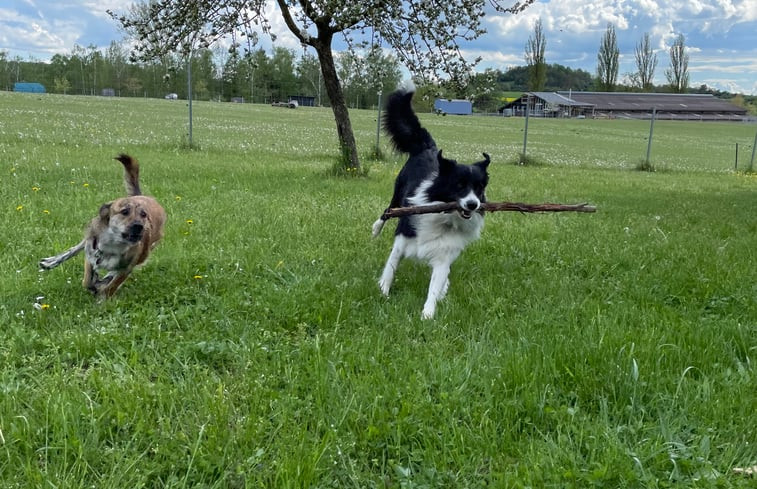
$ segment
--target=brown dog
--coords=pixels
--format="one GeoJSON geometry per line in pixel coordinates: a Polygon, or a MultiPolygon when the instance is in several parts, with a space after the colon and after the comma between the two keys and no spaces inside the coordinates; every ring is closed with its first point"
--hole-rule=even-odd
{"type": "Polygon", "coordinates": [[[166,215],[164,210],[154,198],[142,195],[139,186],[139,166],[137,160],[123,153],[115,158],[124,165],[124,178],[127,196],[102,205],[97,216],[90,223],[82,241],[73,247],[59,255],[42,259],[39,264],[42,269],[53,269],[85,249],[85,267],[82,285],[100,299],[112,296],[136,266],[142,264],[148,257],[152,249],[162,237],[166,215]],[[103,270],[107,272],[101,279],[98,270],[103,270]]]}

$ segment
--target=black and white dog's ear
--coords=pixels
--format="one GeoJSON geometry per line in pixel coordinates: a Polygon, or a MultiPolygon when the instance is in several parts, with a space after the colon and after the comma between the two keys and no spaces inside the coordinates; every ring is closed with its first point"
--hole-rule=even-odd
{"type": "Polygon", "coordinates": [[[109,202],[102,205],[99,210],[99,217],[103,220],[107,221],[109,220],[110,210],[112,203],[113,202],[109,202]]]}
{"type": "Polygon", "coordinates": [[[448,173],[454,170],[456,166],[456,161],[444,158],[442,154],[442,150],[439,150],[437,156],[439,171],[440,174],[448,173]]]}
{"type": "Polygon", "coordinates": [[[475,164],[475,165],[480,167],[483,171],[486,171],[490,163],[490,157],[486,152],[482,153],[485,159],[476,163],[475,164]]]}

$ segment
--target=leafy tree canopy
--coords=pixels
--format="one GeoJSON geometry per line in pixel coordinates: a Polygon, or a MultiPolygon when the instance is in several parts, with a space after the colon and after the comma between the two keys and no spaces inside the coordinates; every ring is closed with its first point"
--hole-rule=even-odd
{"type": "MultiPolygon", "coordinates": [[[[304,45],[314,48],[318,56],[327,93],[332,103],[342,157],[342,165],[349,175],[361,168],[344,94],[340,85],[332,49],[334,36],[341,33],[349,45],[375,48],[386,44],[394,50],[400,62],[423,81],[444,80],[460,88],[464,87],[478,60],[466,60],[459,46],[461,42],[474,40],[483,34],[482,19],[486,12],[518,13],[535,0],[516,0],[515,4],[505,6],[498,0],[462,0],[449,2],[420,0],[367,0],[359,2],[352,0],[276,0],[277,10],[290,32],[304,45]]],[[[259,31],[275,36],[272,31],[266,0],[151,0],[132,6],[128,14],[120,15],[110,12],[136,40],[135,53],[141,59],[150,59],[178,50],[188,54],[199,48],[204,48],[223,37],[231,36],[236,47],[238,37],[252,38],[259,31]]]]}
{"type": "MultiPolygon", "coordinates": [[[[350,47],[359,48],[374,44],[385,44],[392,48],[402,64],[424,81],[450,80],[454,82],[465,82],[479,59],[465,60],[459,46],[461,42],[473,40],[486,32],[480,23],[486,12],[519,13],[535,0],[521,0],[504,6],[500,0],[465,0],[453,2],[432,2],[420,0],[370,0],[359,2],[347,0],[277,0],[278,10],[290,31],[304,44],[318,49],[335,34],[342,33],[350,47]]],[[[154,0],[132,5],[127,13],[108,12],[136,39],[134,55],[141,59],[152,59],[173,51],[188,52],[210,45],[221,38],[231,36],[236,46],[244,37],[255,39],[258,31],[268,34],[275,40],[276,36],[267,13],[265,0],[203,0],[188,2],[177,0],[154,0]]]]}

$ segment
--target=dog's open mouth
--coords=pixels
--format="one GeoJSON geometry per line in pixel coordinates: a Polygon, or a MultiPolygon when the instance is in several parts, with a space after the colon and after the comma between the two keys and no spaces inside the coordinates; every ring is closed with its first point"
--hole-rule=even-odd
{"type": "Polygon", "coordinates": [[[122,236],[126,241],[133,243],[139,242],[142,238],[141,233],[137,234],[138,233],[123,233],[122,236]]]}
{"type": "Polygon", "coordinates": [[[458,211],[460,216],[464,219],[470,219],[472,216],[472,211],[464,209],[459,209],[458,211]]]}
{"type": "Polygon", "coordinates": [[[127,241],[131,243],[135,243],[141,241],[144,236],[145,226],[140,223],[133,223],[125,229],[122,233],[122,238],[127,241]]]}
{"type": "Polygon", "coordinates": [[[122,233],[122,238],[127,241],[131,243],[135,243],[141,241],[143,237],[143,230],[136,231],[132,230],[133,231],[127,231],[122,233]]]}

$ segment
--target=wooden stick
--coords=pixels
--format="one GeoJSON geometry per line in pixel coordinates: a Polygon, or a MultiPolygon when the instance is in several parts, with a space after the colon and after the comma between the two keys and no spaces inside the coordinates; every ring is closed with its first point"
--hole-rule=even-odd
{"type": "MultiPolygon", "coordinates": [[[[576,212],[591,213],[596,212],[596,207],[586,203],[576,204],[557,204],[553,203],[531,204],[512,202],[488,202],[481,205],[482,210],[491,212],[502,211],[516,211],[525,213],[548,212],[576,212]]],[[[446,212],[460,208],[456,202],[394,208],[387,209],[382,216],[383,221],[392,218],[421,214],[446,212]]]]}

